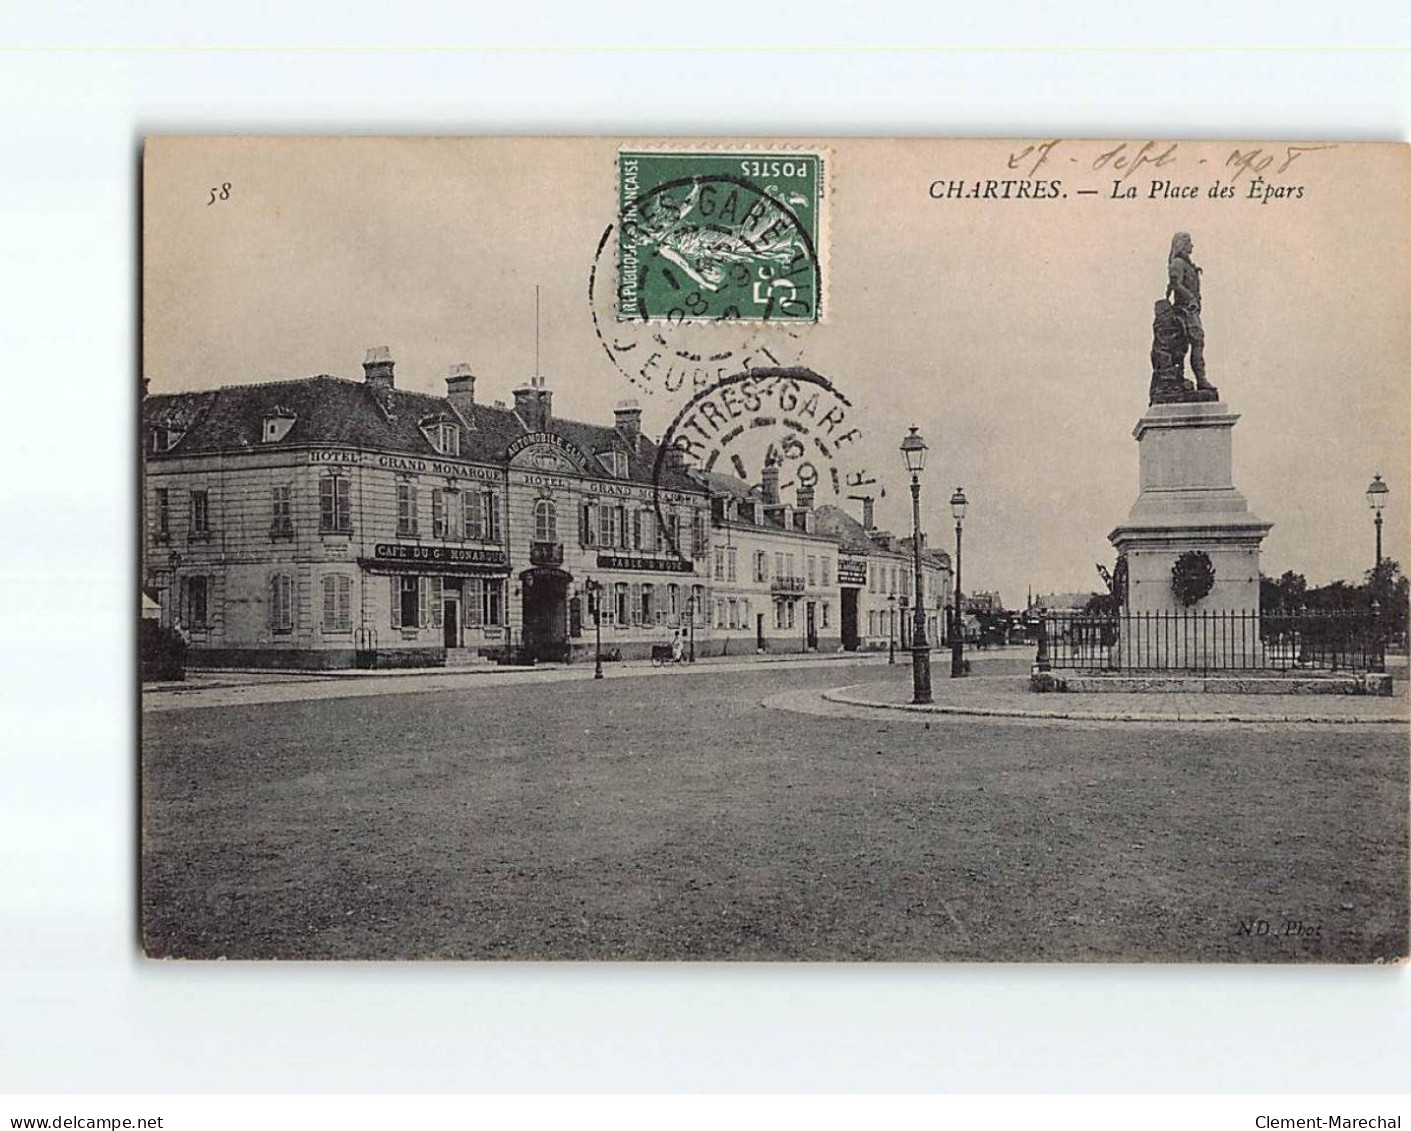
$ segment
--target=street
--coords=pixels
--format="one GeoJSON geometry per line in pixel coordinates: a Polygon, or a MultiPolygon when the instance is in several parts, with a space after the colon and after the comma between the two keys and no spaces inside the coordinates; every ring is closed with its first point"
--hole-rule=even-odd
{"type": "MultiPolygon", "coordinates": [[[[191,957],[1074,961],[1374,961],[1406,952],[1407,766],[1405,729],[1393,726],[1327,729],[1269,726],[1027,725],[1019,721],[772,709],[762,701],[785,692],[907,681],[909,667],[840,662],[672,670],[649,677],[508,682],[469,679],[433,690],[146,711],[143,722],[143,927],[150,955],[191,957]]],[[[1023,670],[1017,659],[992,661],[992,668],[1023,670]]]]}

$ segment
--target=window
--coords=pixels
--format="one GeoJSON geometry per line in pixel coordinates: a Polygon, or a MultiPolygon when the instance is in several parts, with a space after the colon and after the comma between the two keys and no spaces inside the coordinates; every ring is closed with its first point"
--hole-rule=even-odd
{"type": "Polygon", "coordinates": [[[343,574],[325,576],[322,582],[322,611],[323,631],[328,632],[344,632],[351,631],[351,587],[350,578],[343,574]]]}
{"type": "Polygon", "coordinates": [[[464,607],[463,614],[463,622],[466,627],[479,627],[484,621],[484,579],[477,577],[467,577],[463,582],[464,607]]]}
{"type": "Polygon", "coordinates": [[[484,494],[468,490],[461,495],[464,520],[465,536],[470,539],[479,540],[483,538],[485,526],[484,521],[484,494]]]}
{"type": "Polygon", "coordinates": [[[728,581],[733,582],[737,581],[737,564],[738,560],[737,547],[733,546],[729,546],[727,550],[727,577],[728,581]]]}
{"type": "Polygon", "coordinates": [[[785,576],[784,565],[784,557],[782,553],[776,552],[774,556],[774,577],[781,578],[785,576]]]}
{"type": "Polygon", "coordinates": [[[208,578],[204,576],[192,576],[184,579],[183,621],[188,628],[203,629],[208,626],[208,578]]]}
{"type": "Polygon", "coordinates": [[[634,548],[649,552],[655,551],[658,547],[656,531],[655,514],[650,510],[640,510],[634,513],[634,523],[633,540],[634,548]]]}
{"type": "Polygon", "coordinates": [[[757,582],[762,582],[767,580],[767,554],[763,551],[757,551],[754,553],[753,576],[753,580],[757,582]]]}
{"type": "Polygon", "coordinates": [[[434,427],[432,431],[432,443],[441,454],[455,456],[460,454],[460,429],[455,423],[443,422],[434,427]]]}
{"type": "Polygon", "coordinates": [[[626,506],[617,506],[616,511],[616,528],[619,538],[617,545],[624,550],[630,548],[630,536],[631,532],[629,527],[628,512],[626,506]]]}
{"type": "Polygon", "coordinates": [[[602,505],[598,507],[599,517],[599,545],[609,548],[616,546],[618,542],[617,531],[617,508],[610,506],[602,505]]]}
{"type": "Polygon", "coordinates": [[[681,540],[680,515],[673,510],[665,516],[669,548],[676,553],[681,553],[683,548],[681,540]]]}
{"type": "Polygon", "coordinates": [[[591,503],[584,503],[580,505],[579,524],[579,536],[580,546],[591,547],[595,545],[597,540],[597,527],[596,506],[591,503]]]}
{"type": "Polygon", "coordinates": [[[785,602],[780,601],[775,603],[775,627],[782,630],[785,626],[785,602]]]}
{"type": "Polygon", "coordinates": [[[190,538],[193,540],[210,538],[209,498],[206,489],[190,491],[191,511],[190,538]]]}
{"type": "Polygon", "coordinates": [[[745,599],[741,599],[739,603],[739,623],[741,628],[746,628],[750,627],[749,611],[749,602],[745,599]]]}
{"type": "Polygon", "coordinates": [[[275,633],[290,633],[293,629],[292,592],[292,578],[290,574],[278,573],[270,578],[269,621],[269,629],[275,633]]]}
{"type": "Polygon", "coordinates": [[[671,618],[679,617],[681,611],[680,602],[680,586],[674,583],[669,583],[667,587],[667,613],[671,618]]]}
{"type": "Polygon", "coordinates": [[[740,626],[738,619],[738,605],[736,600],[732,598],[727,600],[727,615],[728,619],[727,624],[729,629],[735,629],[740,626]]]}
{"type": "Polygon", "coordinates": [[[823,628],[830,627],[830,603],[826,601],[822,603],[821,614],[822,619],[821,623],[823,628]]]}
{"type": "Polygon", "coordinates": [[[785,575],[791,578],[796,577],[795,566],[795,556],[792,552],[785,555],[785,575]]]}
{"type": "MultiPolygon", "coordinates": [[[[618,625],[623,626],[630,624],[629,587],[626,582],[617,582],[614,587],[614,597],[613,618],[618,625]]],[[[606,512],[613,508],[604,508],[606,512]]]]}
{"type": "Polygon", "coordinates": [[[553,502],[547,499],[539,499],[534,505],[534,537],[536,541],[552,543],[557,541],[556,508],[553,502]]]}
{"type": "Polygon", "coordinates": [[[791,629],[795,627],[795,603],[791,601],[785,603],[787,611],[787,627],[791,629]]]}
{"type": "Polygon", "coordinates": [[[462,540],[464,506],[460,502],[460,492],[453,489],[445,489],[442,493],[444,497],[445,527],[445,538],[453,540],[462,540]]]}
{"type": "Polygon", "coordinates": [[[397,483],[397,535],[402,536],[414,536],[418,533],[417,512],[417,489],[414,483],[404,480],[397,483]]]}
{"type": "Polygon", "coordinates": [[[446,533],[446,516],[445,499],[443,491],[439,489],[433,489],[431,493],[432,507],[432,533],[434,538],[444,538],[446,533]]]}
{"type": "Polygon", "coordinates": [[[641,608],[641,619],[643,624],[653,624],[659,619],[655,601],[654,585],[650,583],[642,583],[641,588],[640,604],[641,608]]]}
{"type": "Polygon", "coordinates": [[[724,579],[725,548],[717,546],[715,550],[714,557],[714,579],[719,581],[724,579]]]}
{"type": "Polygon", "coordinates": [[[614,478],[627,478],[629,473],[629,462],[627,452],[615,449],[614,450],[598,453],[599,460],[614,478]]]}
{"type": "Polygon", "coordinates": [[[895,566],[891,566],[889,575],[890,581],[889,593],[893,593],[897,592],[897,570],[895,566]]]}
{"type": "Polygon", "coordinates": [[[350,481],[346,476],[331,474],[320,478],[320,532],[326,532],[351,533],[350,481]]]}
{"type": "Polygon", "coordinates": [[[483,590],[484,594],[483,601],[484,625],[489,626],[502,626],[504,622],[504,580],[500,578],[485,579],[483,590]]]}
{"type": "Polygon", "coordinates": [[[392,627],[417,628],[428,624],[431,619],[429,607],[430,588],[429,579],[415,576],[395,576],[391,578],[392,590],[392,627]]]}
{"type": "Polygon", "coordinates": [[[156,488],[155,493],[155,536],[157,541],[162,542],[168,541],[170,537],[170,507],[169,492],[167,488],[156,488]]]}
{"type": "Polygon", "coordinates": [[[816,557],[812,555],[808,555],[806,560],[807,584],[810,587],[814,587],[816,583],[816,557]]]}
{"type": "Polygon", "coordinates": [[[704,626],[705,607],[705,598],[704,585],[693,585],[691,594],[692,606],[691,612],[693,625],[704,626]]]}
{"type": "Polygon", "coordinates": [[[715,628],[723,628],[725,623],[725,602],[723,598],[716,598],[714,605],[714,621],[713,623],[715,628]]]}
{"type": "Polygon", "coordinates": [[[698,508],[692,511],[692,557],[698,559],[705,556],[707,549],[707,526],[705,513],[698,508]]]}
{"type": "Polygon", "coordinates": [[[292,488],[288,485],[275,485],[272,489],[272,518],[270,532],[272,537],[290,537],[293,533],[291,494],[292,488]]]}
{"type": "Polygon", "coordinates": [[[497,493],[492,490],[486,490],[482,495],[483,519],[483,541],[498,542],[502,539],[500,513],[497,493]]]}
{"type": "Polygon", "coordinates": [[[499,518],[496,494],[492,491],[479,492],[469,491],[462,493],[465,530],[465,537],[475,540],[499,541],[499,518]]]}
{"type": "Polygon", "coordinates": [[[868,581],[868,589],[869,593],[876,593],[877,571],[877,566],[873,563],[868,563],[867,567],[868,581]]]}

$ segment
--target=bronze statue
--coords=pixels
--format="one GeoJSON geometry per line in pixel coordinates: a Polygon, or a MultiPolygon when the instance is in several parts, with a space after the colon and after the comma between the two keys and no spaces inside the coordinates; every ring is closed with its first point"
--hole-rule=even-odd
{"type": "Polygon", "coordinates": [[[1156,302],[1153,327],[1151,403],[1216,400],[1219,391],[1206,380],[1203,325],[1201,321],[1200,270],[1190,258],[1194,243],[1188,233],[1179,232],[1173,237],[1168,258],[1168,282],[1165,297],[1156,302]],[[1188,349],[1195,383],[1186,380],[1183,367],[1188,349]]]}

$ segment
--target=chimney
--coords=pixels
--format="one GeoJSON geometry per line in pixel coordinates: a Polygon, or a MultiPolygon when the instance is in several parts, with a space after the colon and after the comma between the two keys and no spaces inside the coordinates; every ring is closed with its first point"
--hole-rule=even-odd
{"type": "Polygon", "coordinates": [[[394,386],[394,363],[388,346],[379,346],[368,349],[363,366],[365,374],[367,384],[389,389],[394,386]]]}
{"type": "Polygon", "coordinates": [[[531,385],[514,390],[514,409],[530,431],[542,431],[548,429],[551,418],[551,392],[540,383],[531,383],[531,385]]]}
{"type": "Polygon", "coordinates": [[[874,507],[874,499],[871,497],[863,497],[861,501],[863,505],[863,514],[862,523],[865,531],[870,532],[875,528],[874,507]]]}
{"type": "Polygon", "coordinates": [[[642,412],[636,399],[628,399],[618,403],[615,409],[615,425],[617,430],[627,441],[631,448],[636,452],[641,431],[641,422],[642,412]]]}
{"type": "Polygon", "coordinates": [[[457,363],[452,365],[446,378],[447,397],[455,408],[468,418],[475,403],[474,396],[475,377],[467,363],[457,363]]]}
{"type": "Polygon", "coordinates": [[[812,483],[807,484],[800,482],[797,487],[796,500],[797,508],[802,511],[809,511],[814,507],[815,488],[812,483]]]}
{"type": "Polygon", "coordinates": [[[777,464],[771,459],[766,461],[762,475],[761,491],[765,505],[770,506],[778,505],[780,501],[779,490],[779,469],[777,464]]]}

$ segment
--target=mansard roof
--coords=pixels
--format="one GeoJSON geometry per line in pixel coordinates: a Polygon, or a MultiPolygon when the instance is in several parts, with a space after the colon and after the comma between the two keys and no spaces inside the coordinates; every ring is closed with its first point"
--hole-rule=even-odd
{"type": "MultiPolygon", "coordinates": [[[[210,391],[148,395],[141,406],[144,432],[162,427],[183,433],[172,449],[149,456],[154,459],[247,452],[320,444],[343,445],[429,458],[441,456],[422,428],[428,418],[445,417],[463,423],[458,460],[503,465],[508,446],[531,430],[513,409],[489,405],[456,406],[449,398],[326,375],[309,378],[223,387],[210,391]],[[297,418],[287,434],[275,442],[262,441],[263,419],[277,408],[290,412],[297,418]]],[[[645,434],[631,445],[615,427],[554,418],[546,428],[581,448],[590,458],[615,448],[628,454],[628,480],[651,484],[658,448],[645,434]]],[[[701,487],[679,468],[663,462],[660,484],[675,490],[699,491],[701,487]]],[[[593,458],[584,471],[589,477],[612,479],[610,472],[593,458]]]]}

